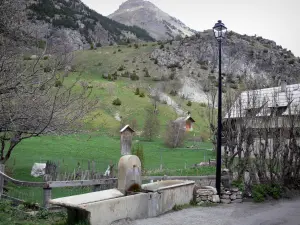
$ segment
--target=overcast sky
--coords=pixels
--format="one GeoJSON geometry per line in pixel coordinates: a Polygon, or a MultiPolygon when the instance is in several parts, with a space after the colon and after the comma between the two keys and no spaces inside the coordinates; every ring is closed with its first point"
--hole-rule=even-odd
{"type": "MultiPolygon", "coordinates": [[[[300,0],[148,0],[170,15],[179,19],[190,27],[198,31],[210,29],[218,19],[221,19],[229,29],[241,34],[256,35],[276,41],[276,43],[292,51],[296,56],[300,56],[300,0]]],[[[115,11],[124,0],[81,0],[91,8],[106,16],[115,11]]]]}

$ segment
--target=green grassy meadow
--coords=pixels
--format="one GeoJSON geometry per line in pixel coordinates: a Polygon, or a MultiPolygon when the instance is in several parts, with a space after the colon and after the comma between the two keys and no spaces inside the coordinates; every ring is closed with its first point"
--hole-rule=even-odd
{"type": "MultiPolygon", "coordinates": [[[[93,87],[91,98],[99,100],[98,109],[86,117],[83,122],[85,131],[74,135],[58,136],[43,136],[24,140],[15,148],[6,166],[9,173],[13,178],[28,181],[41,181],[41,178],[34,178],[29,174],[34,163],[44,163],[48,160],[59,162],[61,171],[73,172],[79,163],[82,169],[87,168],[88,160],[96,162],[96,170],[104,172],[110,163],[117,165],[120,155],[120,141],[119,130],[122,123],[115,118],[117,114],[130,123],[134,120],[136,125],[135,130],[138,135],[142,132],[145,121],[145,108],[151,105],[152,101],[149,95],[149,86],[153,87],[157,84],[152,78],[162,76],[161,71],[155,63],[150,58],[151,52],[159,46],[153,43],[149,43],[138,48],[125,46],[112,46],[99,48],[95,50],[88,50],[75,53],[75,69],[64,80],[64,86],[76,82],[79,75],[79,81],[76,87],[79,89],[80,82],[85,82],[93,87]],[[141,78],[137,81],[133,81],[129,78],[121,77],[120,74],[125,71],[134,72],[141,78]],[[118,75],[118,80],[110,81],[103,78],[103,74],[111,74],[117,71],[118,75]],[[145,97],[140,97],[134,94],[136,87],[145,93],[145,97]],[[122,102],[122,106],[115,106],[111,103],[118,97],[122,102]],[[144,77],[144,67],[148,70],[151,77],[144,77]],[[125,67],[124,71],[118,71],[119,66],[125,67]]],[[[207,142],[196,143],[195,149],[186,148],[195,144],[191,142],[186,142],[183,148],[173,149],[165,148],[163,138],[166,131],[166,126],[170,120],[175,120],[178,116],[173,108],[161,102],[158,106],[160,129],[157,140],[150,142],[144,141],[139,135],[134,138],[134,144],[141,143],[144,149],[146,175],[203,175],[214,174],[214,168],[208,168],[190,169],[193,165],[214,157],[213,152],[207,149],[212,149],[212,145],[209,141],[208,128],[207,109],[198,103],[193,103],[192,106],[187,106],[187,100],[180,99],[180,97],[173,97],[174,101],[179,102],[184,111],[190,111],[195,120],[194,131],[190,133],[189,137],[200,137],[207,142]],[[162,164],[163,170],[158,170],[162,164]]],[[[42,190],[34,188],[21,188],[11,185],[9,191],[12,196],[30,201],[42,202],[42,190]]],[[[52,193],[53,198],[83,193],[91,190],[87,189],[64,188],[66,189],[54,189],[52,193]]]]}

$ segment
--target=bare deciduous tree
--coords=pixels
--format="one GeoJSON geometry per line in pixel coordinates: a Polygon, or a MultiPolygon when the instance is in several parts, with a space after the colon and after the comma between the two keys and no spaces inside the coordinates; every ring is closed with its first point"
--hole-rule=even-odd
{"type": "Polygon", "coordinates": [[[25,53],[31,52],[33,39],[30,33],[26,33],[26,24],[24,25],[22,16],[25,16],[22,10],[25,5],[22,0],[2,0],[0,6],[0,19],[1,27],[0,44],[0,140],[1,144],[0,151],[0,162],[5,163],[10,157],[16,145],[25,139],[45,134],[69,133],[79,128],[80,120],[95,108],[97,102],[89,99],[93,87],[86,85],[80,85],[78,81],[72,82],[65,82],[65,78],[69,70],[74,55],[69,50],[68,46],[63,43],[56,43],[56,45],[49,45],[45,44],[44,49],[40,49],[37,55],[24,59],[25,53]]]}

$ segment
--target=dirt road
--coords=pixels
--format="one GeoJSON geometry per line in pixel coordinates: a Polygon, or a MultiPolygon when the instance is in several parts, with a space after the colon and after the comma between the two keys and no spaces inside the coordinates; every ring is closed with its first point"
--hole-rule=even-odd
{"type": "Polygon", "coordinates": [[[221,205],[214,207],[199,207],[187,209],[180,211],[171,213],[155,218],[134,221],[127,224],[130,225],[207,225],[278,225],[300,225],[300,198],[290,200],[284,200],[261,203],[260,204],[247,202],[240,204],[221,205]]]}

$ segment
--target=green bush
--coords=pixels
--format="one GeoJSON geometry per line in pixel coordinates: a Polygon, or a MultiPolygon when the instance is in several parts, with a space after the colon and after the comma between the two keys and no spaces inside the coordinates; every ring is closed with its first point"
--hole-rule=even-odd
{"type": "Polygon", "coordinates": [[[139,80],[139,77],[135,72],[131,74],[130,77],[131,80],[135,81],[139,80]]]}
{"type": "Polygon", "coordinates": [[[133,146],[132,151],[132,155],[135,155],[140,159],[141,163],[141,167],[142,171],[144,171],[145,165],[145,161],[144,154],[143,145],[139,143],[140,144],[136,144],[138,145],[133,146]]]}
{"type": "Polygon", "coordinates": [[[134,45],[135,49],[138,49],[139,47],[139,46],[136,42],[134,45]]]}
{"type": "Polygon", "coordinates": [[[55,83],[55,87],[59,87],[63,86],[62,81],[60,80],[56,80],[55,83]]]}
{"type": "Polygon", "coordinates": [[[44,55],[43,60],[48,60],[49,58],[49,56],[45,56],[44,55]]]}
{"type": "Polygon", "coordinates": [[[263,202],[268,196],[273,198],[275,199],[279,199],[282,195],[282,189],[280,185],[276,184],[256,184],[258,185],[254,185],[252,191],[252,195],[255,202],[263,202]]]}
{"type": "Polygon", "coordinates": [[[191,107],[192,106],[192,102],[190,101],[188,101],[187,106],[191,107]]]}
{"type": "Polygon", "coordinates": [[[235,187],[239,189],[239,191],[244,192],[245,188],[244,183],[242,180],[233,180],[231,185],[233,186],[231,187],[235,187]]]}
{"type": "Polygon", "coordinates": [[[139,88],[136,88],[135,93],[135,95],[140,95],[140,91],[139,88]]]}
{"type": "Polygon", "coordinates": [[[155,59],[154,62],[154,64],[158,64],[158,59],[155,59]]]}
{"type": "Polygon", "coordinates": [[[102,47],[101,43],[97,43],[96,46],[98,48],[102,47]]]}
{"type": "Polygon", "coordinates": [[[92,43],[90,43],[90,50],[94,50],[94,44],[92,43]]]}
{"type": "Polygon", "coordinates": [[[144,98],[145,96],[145,95],[142,91],[139,96],[139,97],[144,98]]]}
{"type": "Polygon", "coordinates": [[[118,52],[122,52],[122,50],[120,49],[118,49],[118,52]]]}
{"type": "Polygon", "coordinates": [[[199,104],[201,108],[202,107],[207,107],[207,104],[202,102],[202,103],[199,104]]]}
{"type": "Polygon", "coordinates": [[[120,99],[118,98],[114,100],[113,100],[112,104],[116,106],[120,106],[122,103],[120,99]]]}
{"type": "Polygon", "coordinates": [[[160,47],[160,49],[164,49],[164,44],[161,44],[160,47]]]}

